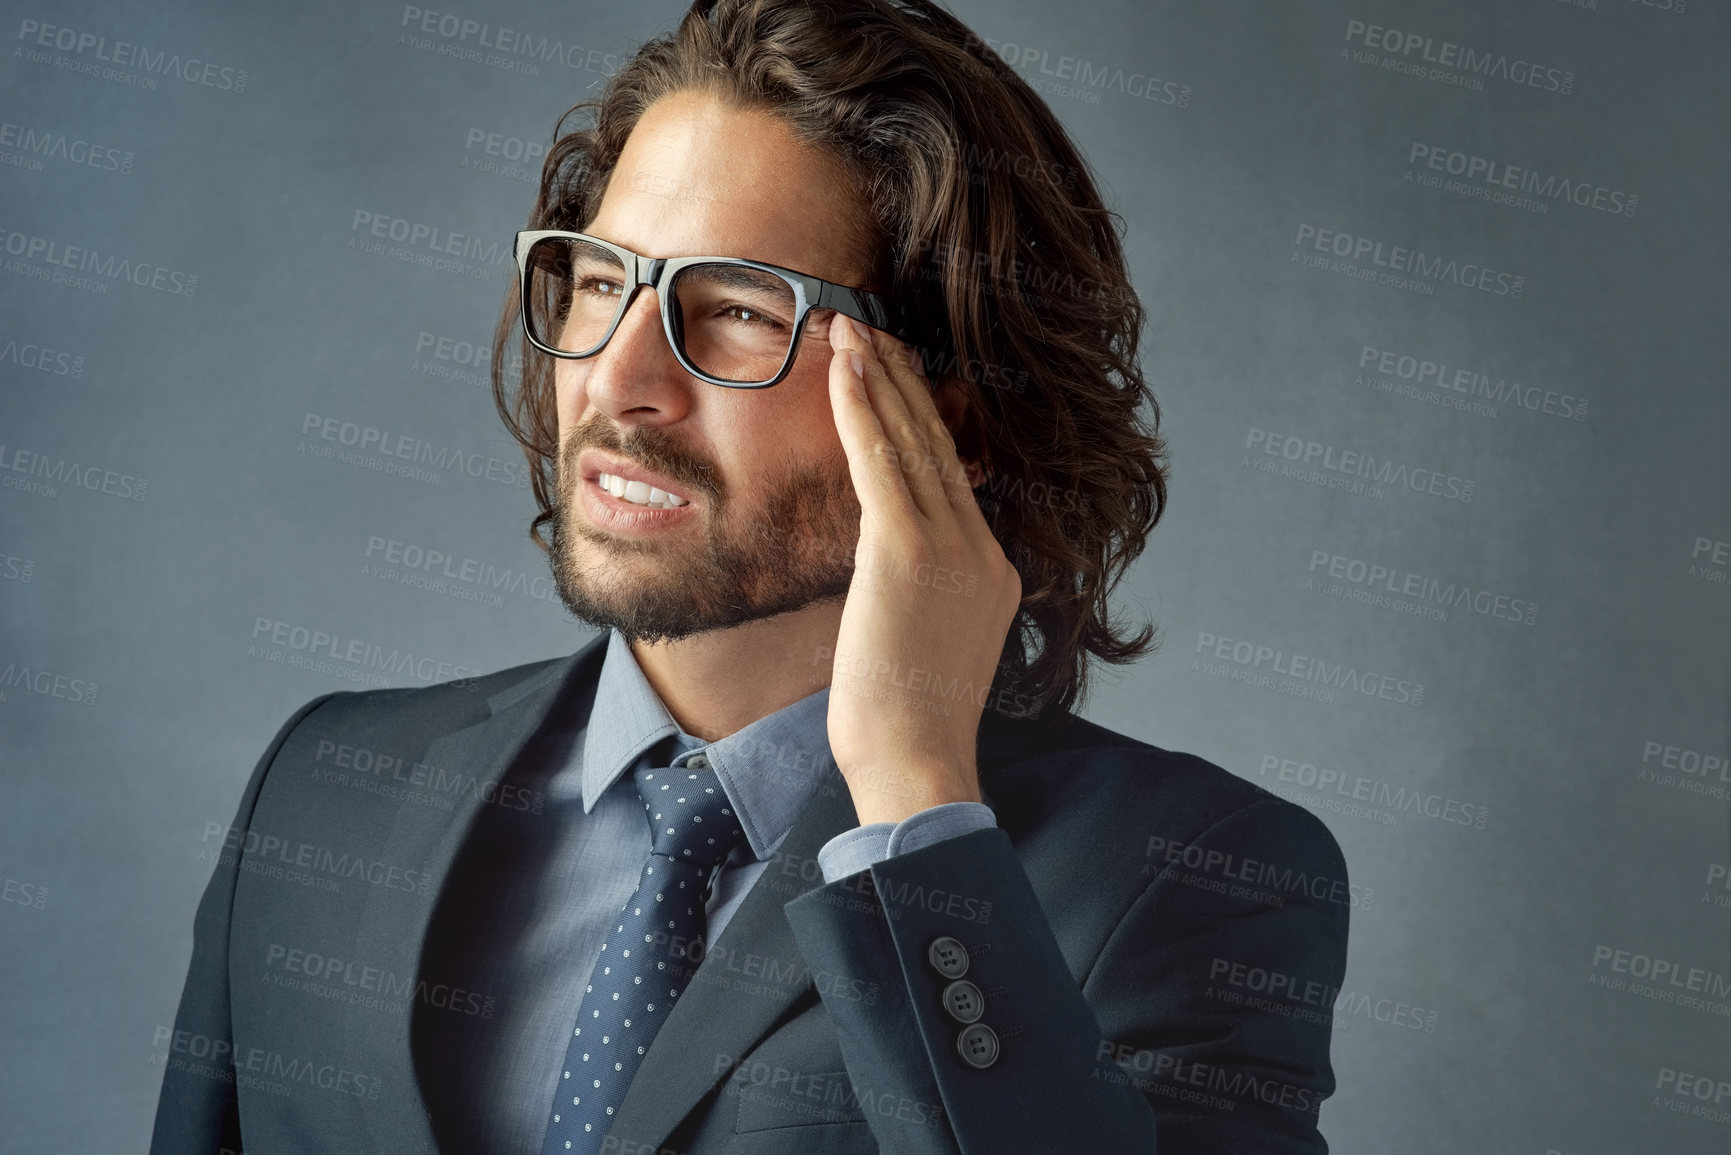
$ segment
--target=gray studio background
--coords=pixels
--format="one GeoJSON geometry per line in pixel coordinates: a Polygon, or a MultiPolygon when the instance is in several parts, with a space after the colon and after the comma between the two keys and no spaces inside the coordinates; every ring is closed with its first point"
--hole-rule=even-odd
{"type": "MultiPolygon", "coordinates": [[[[1731,1147],[1731,848],[1727,845],[1731,403],[1721,341],[1731,107],[1726,10],[1703,0],[1151,3],[1146,0],[958,0],[956,12],[1047,93],[1125,219],[1136,284],[1150,313],[1145,352],[1174,452],[1171,510],[1120,596],[1162,624],[1162,652],[1098,682],[1087,716],[1158,745],[1195,752],[1317,810],[1345,848],[1357,905],[1333,1052],[1340,1086],[1320,1122],[1338,1152],[1697,1153],[1731,1147]],[[1292,676],[1295,654],[1379,676],[1380,697],[1292,676]],[[1348,453],[1393,470],[1380,486],[1337,468],[1348,453]]],[[[213,5],[28,1],[8,7],[0,69],[0,949],[0,1151],[143,1150],[208,860],[207,822],[227,823],[253,762],[294,707],[331,689],[424,683],[570,652],[589,636],[558,604],[525,531],[533,506],[486,390],[484,353],[553,120],[683,7],[524,0],[420,7],[558,40],[562,56],[508,70],[394,2],[213,5]],[[393,675],[303,652],[312,632],[413,656],[393,675]],[[445,464],[414,466],[376,448],[425,441],[445,464]]]]}

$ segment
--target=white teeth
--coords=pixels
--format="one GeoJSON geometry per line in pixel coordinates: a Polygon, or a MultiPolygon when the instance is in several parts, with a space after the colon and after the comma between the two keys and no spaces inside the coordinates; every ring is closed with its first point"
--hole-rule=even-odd
{"type": "Polygon", "coordinates": [[[617,498],[652,508],[673,508],[688,505],[688,499],[650,486],[640,481],[628,481],[614,475],[600,473],[597,478],[598,485],[617,498]]]}

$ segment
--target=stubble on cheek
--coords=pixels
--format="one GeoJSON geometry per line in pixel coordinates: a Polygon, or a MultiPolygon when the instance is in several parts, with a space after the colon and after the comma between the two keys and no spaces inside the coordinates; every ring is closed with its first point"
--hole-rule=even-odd
{"type": "Polygon", "coordinates": [[[738,499],[724,499],[707,462],[697,461],[664,442],[636,440],[619,452],[677,479],[704,472],[710,482],[691,522],[679,530],[645,537],[617,536],[591,526],[581,508],[583,482],[576,469],[577,453],[589,444],[610,448],[607,429],[594,438],[573,438],[562,449],[558,479],[560,501],[553,514],[553,564],[560,597],[576,616],[593,624],[618,626],[628,637],[671,638],[746,623],[845,596],[852,579],[860,510],[842,449],[806,462],[787,453],[777,469],[735,483],[738,499]]]}

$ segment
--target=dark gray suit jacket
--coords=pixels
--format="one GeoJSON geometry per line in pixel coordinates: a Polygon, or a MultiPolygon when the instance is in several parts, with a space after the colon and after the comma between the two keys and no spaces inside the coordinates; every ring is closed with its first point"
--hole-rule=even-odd
{"type": "MultiPolygon", "coordinates": [[[[980,727],[977,764],[1000,827],[950,839],[825,886],[815,856],[829,837],[858,823],[845,789],[818,792],[716,943],[649,1050],[603,1150],[618,1155],[1118,1152],[1325,1152],[1317,1110],[1335,1085],[1328,1057],[1332,1004],[1344,974],[1351,888],[1336,841],[1311,814],[1196,757],[1164,751],[1065,714],[1034,722],[986,712],[980,727]],[[975,1036],[973,1064],[957,1048],[972,1009],[944,1002],[959,947],[997,1042],[996,1055],[975,1036]]],[[[168,1051],[152,1155],[307,1152],[414,1154],[441,1150],[437,1096],[450,1092],[438,1039],[451,1014],[489,1014],[483,995],[442,984],[444,936],[427,934],[480,806],[513,805],[508,771],[552,709],[588,712],[605,650],[603,638],[571,656],[426,688],[331,693],[306,704],[277,733],[248,782],[196,918],[194,951],[168,1051]],[[337,788],[328,777],[343,747],[349,761],[400,758],[423,792],[337,788]],[[299,943],[351,943],[344,958],[307,957],[299,943]],[[455,774],[472,775],[471,788],[450,788],[455,774]]]]}

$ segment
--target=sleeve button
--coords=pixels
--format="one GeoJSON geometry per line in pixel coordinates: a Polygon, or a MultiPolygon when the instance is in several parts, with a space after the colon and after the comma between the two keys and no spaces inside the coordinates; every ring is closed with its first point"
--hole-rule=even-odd
{"type": "Polygon", "coordinates": [[[963,1062],[976,1069],[985,1069],[994,1064],[999,1054],[999,1038],[990,1027],[980,1023],[976,1023],[964,1028],[959,1034],[956,1041],[957,1050],[963,1062]]]}
{"type": "Polygon", "coordinates": [[[928,948],[928,962],[943,978],[958,979],[965,975],[969,967],[969,955],[963,944],[953,937],[943,936],[933,939],[928,948]]]}
{"type": "Polygon", "coordinates": [[[951,982],[942,993],[943,1005],[952,1018],[961,1023],[968,1024],[976,1022],[983,1014],[984,1006],[983,994],[976,985],[964,979],[951,982]]]}

